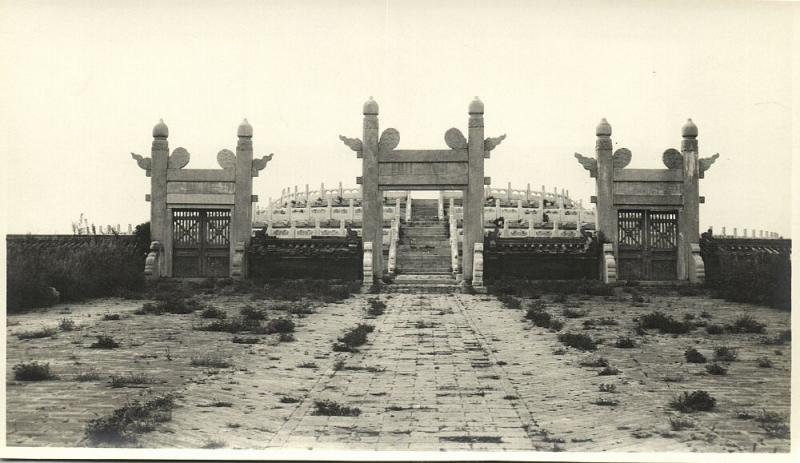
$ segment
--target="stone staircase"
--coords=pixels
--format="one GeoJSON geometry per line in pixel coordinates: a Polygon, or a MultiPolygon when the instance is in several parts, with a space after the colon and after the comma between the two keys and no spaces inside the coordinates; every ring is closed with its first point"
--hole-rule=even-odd
{"type": "Polygon", "coordinates": [[[395,292],[452,292],[458,288],[458,283],[451,270],[451,258],[447,222],[437,218],[438,200],[414,200],[412,204],[411,220],[400,226],[400,237],[397,250],[397,275],[391,287],[395,292]]]}

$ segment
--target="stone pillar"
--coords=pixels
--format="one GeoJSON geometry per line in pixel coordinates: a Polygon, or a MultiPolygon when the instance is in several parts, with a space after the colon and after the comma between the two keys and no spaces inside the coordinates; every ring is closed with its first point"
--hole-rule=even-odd
{"type": "Polygon", "coordinates": [[[464,197],[464,227],[463,256],[462,271],[465,279],[473,277],[473,252],[476,243],[483,244],[483,231],[484,161],[484,105],[477,96],[469,105],[468,138],[468,158],[469,172],[468,185],[464,197]]]}
{"type": "MultiPolygon", "coordinates": [[[[167,221],[167,205],[166,201],[167,187],[167,173],[169,154],[168,142],[167,138],[169,133],[167,125],[161,120],[154,127],[152,133],[154,138],[151,149],[151,192],[150,196],[151,206],[151,241],[158,241],[163,247],[168,237],[168,227],[172,226],[167,221]]],[[[158,258],[158,276],[171,276],[171,270],[167,264],[168,258],[158,258]]]]}
{"type": "Polygon", "coordinates": [[[602,232],[606,240],[611,243],[616,255],[617,237],[616,217],[614,217],[612,183],[613,185],[613,169],[612,158],[613,144],[611,139],[612,129],[604,117],[596,128],[596,145],[597,175],[596,179],[597,191],[597,217],[598,231],[602,232]]]}
{"type": "Polygon", "coordinates": [[[234,208],[232,221],[231,240],[231,277],[244,278],[246,274],[245,261],[241,261],[242,267],[237,269],[233,263],[237,260],[233,258],[236,246],[241,245],[246,249],[250,242],[252,223],[252,192],[253,148],[252,141],[253,129],[245,118],[237,129],[238,140],[236,150],[234,208]]]}
{"type": "Polygon", "coordinates": [[[683,209],[680,215],[679,228],[678,259],[678,280],[685,280],[689,278],[689,262],[692,257],[692,251],[691,244],[699,244],[699,177],[697,127],[690,118],[682,128],[682,137],[681,150],[683,157],[683,209]]]}
{"type": "Polygon", "coordinates": [[[379,123],[378,118],[379,106],[371,97],[363,106],[363,154],[362,163],[363,167],[362,194],[362,235],[364,243],[371,242],[374,250],[372,254],[372,274],[380,279],[383,273],[382,233],[383,215],[382,195],[378,185],[378,157],[379,123]]]}

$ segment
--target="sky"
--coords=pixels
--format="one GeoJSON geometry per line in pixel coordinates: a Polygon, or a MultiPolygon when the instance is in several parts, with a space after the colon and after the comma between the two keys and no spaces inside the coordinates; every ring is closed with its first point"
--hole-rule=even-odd
{"type": "Polygon", "coordinates": [[[381,130],[392,126],[400,131],[400,148],[445,148],[443,134],[452,126],[467,132],[467,104],[477,95],[485,104],[486,136],[509,135],[485,163],[494,186],[564,188],[587,205],[596,185],[572,154],[594,155],[595,127],[603,116],[612,124],[614,145],[632,150],[631,168],[662,168],[661,155],[666,148],[680,148],[680,129],[689,117],[699,126],[700,157],[721,154],[701,183],[701,227],[762,229],[792,235],[792,149],[797,143],[798,81],[798,4],[740,2],[348,1],[73,1],[25,2],[0,0],[0,152],[3,156],[1,201],[6,233],[68,233],[82,212],[94,224],[136,224],[149,220],[149,180],[130,157],[130,151],[149,156],[152,126],[162,117],[170,128],[170,150],[182,146],[193,156],[187,168],[215,168],[217,151],[236,148],[236,128],[245,116],[253,126],[255,155],[276,154],[253,184],[262,206],[288,186],[354,185],[362,164],[338,139],[338,134],[361,137],[362,103],[372,95],[379,104],[381,130]]]}

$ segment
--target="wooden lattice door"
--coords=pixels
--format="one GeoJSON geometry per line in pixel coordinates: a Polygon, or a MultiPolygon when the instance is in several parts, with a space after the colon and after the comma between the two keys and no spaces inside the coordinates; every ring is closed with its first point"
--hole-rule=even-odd
{"type": "Polygon", "coordinates": [[[678,224],[677,211],[625,210],[619,210],[618,215],[618,273],[620,279],[629,280],[673,280],[677,278],[677,258],[678,224]]]}
{"type": "Polygon", "coordinates": [[[180,277],[227,277],[230,273],[230,212],[226,210],[173,210],[173,276],[180,277]]]}

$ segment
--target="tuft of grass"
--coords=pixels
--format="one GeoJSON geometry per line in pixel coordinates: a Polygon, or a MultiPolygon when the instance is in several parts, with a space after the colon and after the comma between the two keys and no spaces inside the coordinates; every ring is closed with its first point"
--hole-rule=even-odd
{"type": "Polygon", "coordinates": [[[77,328],[76,324],[73,319],[67,318],[62,318],[59,322],[58,329],[61,331],[72,331],[76,329],[77,328]]]}
{"type": "Polygon", "coordinates": [[[333,416],[360,416],[361,410],[356,407],[348,407],[331,400],[315,400],[314,405],[315,409],[313,413],[314,415],[333,416]]]}
{"type": "Polygon", "coordinates": [[[789,426],[786,422],[786,416],[779,413],[763,410],[755,419],[759,424],[759,425],[767,434],[770,437],[786,439],[790,437],[790,430],[789,426]]]}
{"type": "Polygon", "coordinates": [[[589,367],[609,367],[609,361],[603,357],[593,357],[582,360],[579,364],[580,366],[589,367]]]}
{"type": "Polygon", "coordinates": [[[97,341],[93,343],[89,346],[90,348],[103,349],[111,349],[120,347],[120,344],[116,341],[110,336],[104,335],[96,335],[97,341]]]}
{"type": "Polygon", "coordinates": [[[513,296],[504,294],[497,297],[500,302],[508,309],[514,310],[518,310],[522,308],[522,304],[520,300],[513,296]]]}
{"type": "Polygon", "coordinates": [[[57,330],[54,328],[44,328],[33,331],[20,332],[16,334],[18,339],[36,339],[50,337],[56,334],[57,330]]]}
{"type": "Polygon", "coordinates": [[[260,338],[248,337],[243,337],[235,336],[231,339],[233,343],[242,344],[256,344],[260,342],[260,338]]]}
{"type": "Polygon", "coordinates": [[[706,326],[706,332],[709,334],[716,335],[723,334],[724,332],[724,328],[720,325],[715,324],[711,324],[706,326]]]}
{"type": "Polygon", "coordinates": [[[110,415],[92,420],[87,424],[85,431],[85,437],[90,446],[108,445],[113,446],[130,446],[136,442],[138,434],[155,430],[158,424],[170,421],[172,418],[171,411],[174,407],[174,401],[172,397],[167,395],[153,398],[145,402],[135,401],[113,411],[110,415]]]}
{"type": "Polygon", "coordinates": [[[122,318],[120,314],[112,314],[108,313],[103,315],[103,320],[108,321],[117,321],[121,319],[122,318]]]}
{"type": "Polygon", "coordinates": [[[628,337],[623,337],[616,340],[615,345],[618,348],[634,348],[636,347],[636,343],[632,338],[628,337]]]}
{"type": "Polygon", "coordinates": [[[684,413],[689,413],[697,411],[710,411],[716,406],[716,399],[705,391],[697,390],[690,393],[686,392],[673,398],[669,405],[671,408],[684,413]]]}
{"type": "Polygon", "coordinates": [[[267,334],[276,334],[274,333],[286,334],[291,333],[295,331],[295,326],[294,322],[290,319],[286,318],[276,318],[268,321],[266,328],[267,334]]]}
{"type": "Polygon", "coordinates": [[[578,334],[569,332],[567,333],[562,333],[558,335],[558,339],[562,344],[584,351],[593,351],[597,349],[597,343],[590,336],[583,334],[578,334]]]}
{"type": "Polygon", "coordinates": [[[714,364],[707,365],[706,368],[707,372],[712,375],[715,375],[719,376],[726,375],[728,370],[725,368],[716,363],[712,363],[714,364]]]}
{"type": "Polygon", "coordinates": [[[770,345],[782,345],[791,342],[791,330],[784,330],[777,335],[773,337],[763,337],[759,340],[761,344],[770,345]]]}
{"type": "Polygon", "coordinates": [[[720,346],[715,349],[715,353],[714,358],[717,361],[722,361],[731,362],[736,360],[738,355],[736,349],[731,348],[726,346],[720,346]]]}
{"type": "Polygon", "coordinates": [[[217,319],[222,319],[226,318],[227,314],[222,310],[218,308],[214,307],[208,307],[201,312],[201,318],[212,319],[210,318],[217,319]]]}
{"type": "Polygon", "coordinates": [[[599,385],[599,392],[615,393],[617,392],[617,388],[615,384],[607,383],[603,383],[599,385]]]}
{"type": "Polygon", "coordinates": [[[371,333],[374,329],[374,326],[366,324],[360,324],[355,327],[345,332],[342,336],[338,338],[338,342],[334,344],[333,350],[339,352],[352,352],[356,348],[366,343],[367,341],[367,334],[371,333]]]}
{"type": "Polygon", "coordinates": [[[755,318],[748,314],[743,314],[736,319],[733,324],[726,325],[727,331],[731,333],[754,333],[759,334],[764,332],[766,325],[757,321],[755,318]]]}
{"type": "Polygon", "coordinates": [[[318,369],[318,365],[314,362],[304,362],[297,365],[297,368],[318,369]]]}
{"type": "Polygon", "coordinates": [[[553,302],[556,303],[565,303],[569,300],[568,299],[566,294],[560,293],[562,294],[556,294],[553,298],[553,302]]]}
{"type": "Polygon", "coordinates": [[[206,449],[218,449],[226,447],[226,442],[222,440],[212,439],[205,441],[201,448],[206,449]]]}
{"type": "Polygon", "coordinates": [[[200,309],[202,305],[198,300],[191,298],[179,297],[172,295],[160,296],[164,298],[153,303],[146,303],[140,308],[133,312],[137,315],[162,315],[166,313],[173,314],[188,314],[200,309]]]}
{"type": "Polygon", "coordinates": [[[620,370],[614,367],[607,366],[597,374],[600,376],[609,376],[618,375],[620,372],[620,370]]]}
{"type": "Polygon", "coordinates": [[[368,300],[369,306],[367,310],[368,315],[373,317],[383,315],[385,311],[386,307],[386,303],[377,298],[371,298],[368,300]]]}
{"type": "Polygon", "coordinates": [[[706,363],[707,360],[705,356],[696,349],[694,348],[688,348],[684,353],[685,360],[689,363],[706,363]]]}
{"type": "Polygon", "coordinates": [[[219,356],[211,355],[203,355],[205,356],[192,357],[190,361],[190,365],[196,367],[223,368],[228,368],[232,366],[232,363],[228,360],[219,356]]]}
{"type": "Polygon", "coordinates": [[[688,322],[682,322],[677,320],[670,315],[666,315],[660,311],[656,311],[642,316],[639,320],[639,326],[643,329],[657,329],[663,334],[684,334],[689,332],[693,329],[694,325],[688,322]]]}
{"type": "Polygon", "coordinates": [[[615,406],[619,404],[620,403],[616,400],[605,398],[600,398],[592,402],[593,404],[601,406],[615,406]]]}
{"type": "Polygon", "coordinates": [[[770,368],[774,367],[772,362],[769,358],[765,357],[762,357],[757,360],[757,363],[758,367],[763,368],[770,368]]]}
{"type": "Polygon", "coordinates": [[[112,375],[110,384],[112,388],[119,388],[126,387],[130,385],[151,384],[156,382],[156,379],[144,373],[130,373],[126,375],[112,375]]]}
{"type": "Polygon", "coordinates": [[[92,381],[96,381],[101,378],[100,373],[95,370],[91,370],[79,373],[74,377],[74,381],[85,382],[92,381]]]}
{"type": "Polygon", "coordinates": [[[693,421],[686,418],[680,417],[670,417],[669,422],[670,426],[673,431],[680,431],[686,429],[694,428],[695,424],[693,421]]]}
{"type": "Polygon", "coordinates": [[[296,339],[293,334],[289,333],[280,333],[279,338],[279,342],[292,342],[296,341],[296,339]]]}
{"type": "Polygon", "coordinates": [[[12,367],[15,380],[22,381],[40,381],[57,379],[57,377],[50,369],[49,363],[40,363],[36,361],[28,363],[20,363],[12,367]]]}
{"type": "Polygon", "coordinates": [[[279,400],[280,403],[288,404],[297,403],[301,400],[300,399],[290,396],[282,396],[279,400]]]}
{"type": "Polygon", "coordinates": [[[579,310],[571,308],[564,308],[562,311],[562,315],[566,318],[578,318],[582,317],[586,315],[586,311],[579,310]]]}
{"type": "Polygon", "coordinates": [[[259,321],[266,320],[268,317],[266,310],[262,308],[256,308],[252,306],[248,305],[240,309],[240,314],[243,319],[253,321],[259,321]]]}

